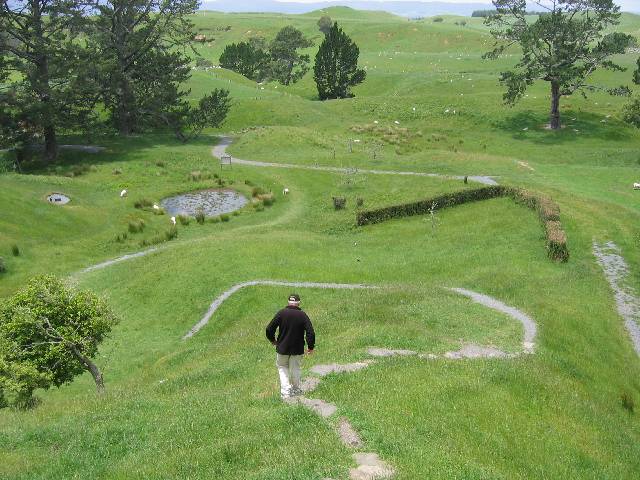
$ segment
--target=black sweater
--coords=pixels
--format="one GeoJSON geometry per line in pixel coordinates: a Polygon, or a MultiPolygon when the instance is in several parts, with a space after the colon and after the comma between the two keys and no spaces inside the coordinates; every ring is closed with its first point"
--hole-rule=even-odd
{"type": "Polygon", "coordinates": [[[304,352],[304,335],[306,331],[306,343],[310,350],[313,350],[315,345],[315,335],[312,324],[308,316],[298,307],[288,306],[278,312],[266,328],[266,337],[272,342],[276,342],[276,352],[283,355],[302,355],[304,352]],[[275,338],[276,329],[279,329],[277,342],[275,338]]]}

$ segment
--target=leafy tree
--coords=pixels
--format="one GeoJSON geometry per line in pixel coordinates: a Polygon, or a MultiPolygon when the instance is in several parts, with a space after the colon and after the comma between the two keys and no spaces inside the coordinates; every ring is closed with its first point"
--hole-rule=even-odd
{"type": "Polygon", "coordinates": [[[292,26],[286,26],[278,32],[275,38],[269,45],[269,76],[284,85],[288,85],[296,82],[304,76],[309,69],[309,55],[297,53],[299,49],[307,48],[312,46],[313,42],[306,38],[301,31],[292,26]]]}
{"type": "MultiPolygon", "coordinates": [[[[626,122],[640,129],[640,99],[635,98],[623,108],[623,117],[626,122]]],[[[640,85],[640,57],[637,61],[637,68],[633,74],[633,81],[636,85],[640,85]]]]}
{"type": "MultiPolygon", "coordinates": [[[[58,151],[57,134],[59,130],[83,124],[91,109],[87,106],[83,97],[79,95],[74,84],[78,79],[85,60],[81,43],[75,41],[81,28],[85,3],[65,0],[0,0],[0,31],[4,33],[0,41],[0,56],[8,60],[3,63],[2,68],[15,73],[15,79],[3,87],[4,93],[3,110],[3,124],[21,125],[22,132],[29,131],[29,142],[43,137],[45,158],[50,161],[56,158],[58,151]]],[[[26,140],[20,135],[16,137],[7,134],[5,129],[5,141],[12,142],[26,140]]]]}
{"type": "Polygon", "coordinates": [[[32,278],[25,288],[12,296],[0,308],[0,391],[12,394],[15,402],[26,406],[30,403],[33,391],[38,388],[48,389],[53,385],[58,387],[72,381],[74,377],[87,370],[92,374],[99,392],[104,389],[103,375],[92,359],[97,353],[98,346],[109,333],[116,320],[107,305],[91,292],[70,290],[59,280],[51,275],[32,278]]]}
{"type": "Polygon", "coordinates": [[[188,17],[198,9],[198,0],[96,0],[94,6],[97,14],[93,23],[93,33],[88,37],[98,59],[96,76],[99,80],[100,97],[106,108],[114,125],[123,136],[159,123],[161,116],[179,105],[189,92],[179,88],[190,76],[189,59],[185,51],[194,36],[192,23],[188,17]]]}
{"type": "Polygon", "coordinates": [[[359,48],[343,30],[335,22],[325,37],[315,57],[314,76],[318,91],[320,100],[352,97],[350,88],[364,81],[367,73],[362,69],[358,69],[359,48]]]}
{"type": "Polygon", "coordinates": [[[526,19],[526,2],[522,0],[493,0],[497,12],[486,19],[485,23],[491,26],[496,42],[493,50],[485,54],[485,58],[496,58],[512,45],[520,45],[522,56],[514,69],[501,73],[500,82],[508,88],[504,96],[505,103],[513,104],[522,98],[527,88],[537,80],[549,81],[551,92],[550,128],[560,129],[560,98],[580,91],[585,95],[586,91],[605,90],[612,94],[628,94],[629,90],[625,87],[610,89],[587,83],[587,78],[600,67],[611,70],[625,70],[609,59],[613,55],[623,53],[632,42],[631,36],[621,33],[604,33],[611,27],[619,23],[619,8],[610,0],[540,0],[536,3],[547,12],[532,22],[526,19]]]}
{"type": "Polygon", "coordinates": [[[262,47],[265,43],[258,40],[247,42],[240,42],[236,44],[230,44],[226,46],[219,60],[220,66],[233,71],[255,81],[261,81],[264,77],[266,73],[266,65],[268,61],[268,55],[262,47]]]}
{"type": "Polygon", "coordinates": [[[333,24],[333,23],[332,19],[328,16],[325,15],[320,18],[317,23],[318,26],[320,31],[325,35],[328,33],[331,28],[333,24]]]}

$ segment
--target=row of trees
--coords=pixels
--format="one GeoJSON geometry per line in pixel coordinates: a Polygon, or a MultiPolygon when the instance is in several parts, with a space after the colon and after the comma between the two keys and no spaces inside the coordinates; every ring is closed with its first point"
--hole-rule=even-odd
{"type": "MultiPolygon", "coordinates": [[[[286,26],[278,32],[275,38],[268,44],[265,39],[259,37],[253,38],[248,41],[227,45],[219,60],[220,66],[234,71],[256,81],[274,80],[284,85],[298,82],[309,70],[310,55],[300,53],[299,51],[312,46],[313,42],[304,36],[301,31],[292,26],[286,26]]],[[[358,68],[359,48],[347,34],[335,23],[327,25],[332,20],[328,17],[322,17],[317,24],[325,36],[316,55],[313,72],[320,100],[346,98],[352,95],[351,88],[364,81],[367,72],[358,68]]]]}
{"type": "Polygon", "coordinates": [[[208,126],[216,126],[224,119],[229,108],[228,91],[216,90],[202,98],[195,108],[187,102],[188,91],[181,87],[190,75],[188,50],[194,34],[193,25],[188,17],[198,9],[198,0],[27,0],[0,0],[0,142],[5,146],[15,147],[19,155],[34,143],[44,143],[44,157],[51,161],[58,155],[58,133],[95,130],[97,126],[108,125],[124,136],[162,126],[171,128],[181,140],[186,141],[208,126]]]}

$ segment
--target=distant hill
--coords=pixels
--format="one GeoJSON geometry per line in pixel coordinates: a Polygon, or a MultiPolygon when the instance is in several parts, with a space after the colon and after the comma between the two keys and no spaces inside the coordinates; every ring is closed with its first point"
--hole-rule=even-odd
{"type": "Polygon", "coordinates": [[[361,10],[370,10],[385,11],[408,17],[422,17],[440,14],[449,14],[470,16],[474,10],[492,9],[491,3],[460,3],[405,1],[383,1],[349,0],[338,2],[319,1],[310,3],[303,3],[269,0],[203,0],[201,10],[215,10],[225,12],[273,12],[293,14],[300,14],[332,7],[339,5],[361,10]]]}

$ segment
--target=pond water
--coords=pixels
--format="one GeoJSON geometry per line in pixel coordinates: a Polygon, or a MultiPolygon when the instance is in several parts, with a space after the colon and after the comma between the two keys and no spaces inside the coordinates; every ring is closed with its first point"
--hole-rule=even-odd
{"type": "Polygon", "coordinates": [[[70,198],[67,196],[63,194],[59,193],[52,193],[46,197],[48,202],[54,204],[58,205],[62,205],[66,204],[70,202],[70,198]]]}
{"type": "Polygon", "coordinates": [[[214,190],[212,189],[186,193],[181,195],[165,198],[160,203],[167,213],[172,216],[181,215],[185,215],[194,216],[198,211],[202,210],[206,216],[211,217],[225,213],[229,213],[239,209],[248,203],[248,199],[244,196],[236,191],[227,189],[221,190],[214,190]]]}

